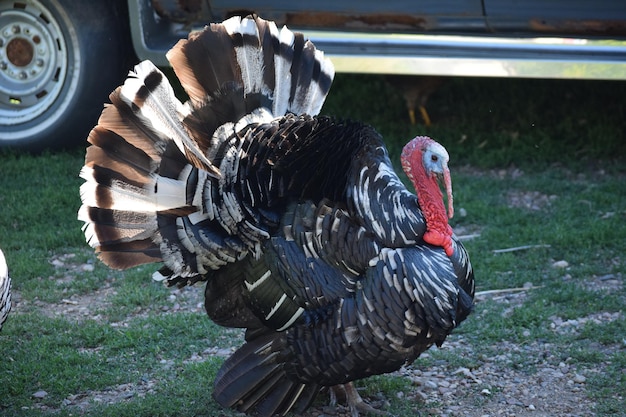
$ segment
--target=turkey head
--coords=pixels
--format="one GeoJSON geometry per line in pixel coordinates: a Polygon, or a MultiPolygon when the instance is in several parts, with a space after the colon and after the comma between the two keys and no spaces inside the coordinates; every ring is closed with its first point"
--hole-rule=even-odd
{"type": "Polygon", "coordinates": [[[426,232],[422,239],[427,243],[444,248],[448,256],[452,256],[454,250],[452,244],[452,230],[448,223],[448,218],[452,218],[454,213],[453,206],[453,199],[450,172],[448,167],[449,155],[444,147],[430,138],[423,136],[418,136],[409,142],[403,149],[401,156],[401,162],[404,171],[413,184],[418,200],[426,221],[426,232]],[[440,182],[446,191],[448,206],[447,214],[443,201],[443,197],[440,187],[440,182]]]}

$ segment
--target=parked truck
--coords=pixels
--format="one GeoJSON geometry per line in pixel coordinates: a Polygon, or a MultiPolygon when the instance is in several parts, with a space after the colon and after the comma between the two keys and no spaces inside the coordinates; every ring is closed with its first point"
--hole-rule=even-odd
{"type": "Polygon", "coordinates": [[[305,34],[332,59],[337,72],[458,76],[521,77],[626,80],[626,2],[611,0],[421,0],[352,1],[318,0],[314,2],[273,0],[0,0],[0,147],[19,147],[34,150],[68,145],[84,139],[94,124],[109,93],[120,84],[135,61],[149,59],[159,66],[169,66],[164,54],[180,39],[212,22],[218,22],[232,16],[254,13],[305,34]]]}

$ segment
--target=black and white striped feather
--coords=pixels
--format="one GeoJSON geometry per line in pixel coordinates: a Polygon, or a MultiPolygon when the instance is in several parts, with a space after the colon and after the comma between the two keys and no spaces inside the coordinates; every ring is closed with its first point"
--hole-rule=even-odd
{"type": "Polygon", "coordinates": [[[6,260],[3,252],[0,249],[0,330],[6,320],[11,309],[11,279],[9,275],[6,260]]]}
{"type": "Polygon", "coordinates": [[[470,313],[474,289],[472,268],[463,246],[455,239],[453,256],[423,242],[426,224],[416,196],[408,191],[394,171],[381,136],[370,126],[318,115],[335,73],[330,62],[303,36],[256,17],[235,17],[183,39],[166,55],[190,100],[182,104],[163,74],[147,60],[135,67],[124,84],[115,91],[90,136],[82,177],[80,218],[88,243],[98,251],[102,261],[116,269],[154,262],[164,262],[154,277],[171,285],[184,285],[206,280],[205,304],[208,315],[219,325],[246,328],[246,343],[226,361],[215,380],[214,395],[221,405],[264,416],[283,415],[292,410],[300,413],[313,401],[320,388],[394,370],[412,361],[433,344],[441,345],[450,331],[470,313]]]}

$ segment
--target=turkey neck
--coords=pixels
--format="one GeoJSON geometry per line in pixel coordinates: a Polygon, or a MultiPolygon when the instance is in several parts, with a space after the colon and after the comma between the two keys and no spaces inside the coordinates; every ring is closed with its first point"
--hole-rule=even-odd
{"type": "Polygon", "coordinates": [[[365,227],[376,235],[378,241],[385,246],[390,248],[415,245],[420,240],[426,230],[426,222],[415,195],[407,189],[396,173],[390,160],[388,153],[381,136],[371,128],[365,134],[360,148],[354,159],[350,169],[347,191],[347,198],[350,211],[355,214],[365,227]]]}
{"type": "Polygon", "coordinates": [[[434,176],[428,176],[422,164],[418,164],[413,164],[410,177],[416,190],[418,200],[427,224],[427,231],[424,237],[425,242],[435,245],[445,247],[447,255],[452,256],[451,237],[452,231],[448,223],[445,207],[443,201],[443,195],[434,176]]]}

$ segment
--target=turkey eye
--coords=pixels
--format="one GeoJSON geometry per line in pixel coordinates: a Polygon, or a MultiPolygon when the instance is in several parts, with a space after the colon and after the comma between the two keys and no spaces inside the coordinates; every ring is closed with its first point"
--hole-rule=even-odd
{"type": "Polygon", "coordinates": [[[431,157],[431,161],[436,162],[438,161],[438,159],[437,155],[432,155],[431,157]]]}

